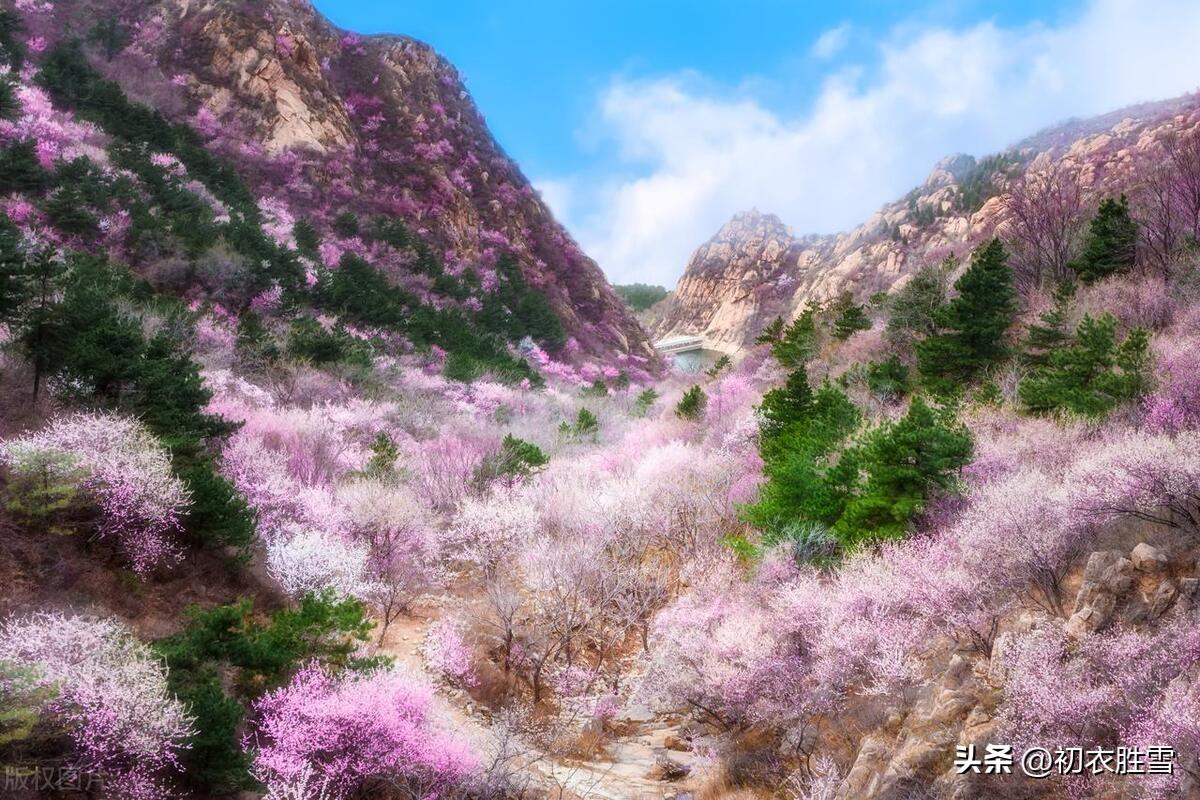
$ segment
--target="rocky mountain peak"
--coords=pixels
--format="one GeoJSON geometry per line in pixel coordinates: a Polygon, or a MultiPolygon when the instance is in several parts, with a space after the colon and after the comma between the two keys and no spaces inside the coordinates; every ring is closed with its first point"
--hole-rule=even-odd
{"type": "MultiPolygon", "coordinates": [[[[96,66],[133,98],[195,128],[207,146],[230,162],[267,207],[277,209],[282,219],[308,218],[328,245],[331,258],[361,244],[334,231],[333,220],[349,211],[365,221],[381,216],[398,219],[430,245],[452,274],[468,268],[482,275],[487,287],[497,258],[511,254],[527,282],[545,294],[577,352],[606,358],[618,353],[652,362],[655,356],[644,331],[613,292],[596,264],[581,251],[491,134],[453,66],[425,44],[401,35],[360,35],[337,28],[305,1],[217,2],[210,0],[164,0],[160,2],[62,0],[26,16],[25,27],[52,47],[61,40],[86,39],[96,19],[112,19],[130,33],[128,44],[96,66]]],[[[404,283],[409,277],[398,264],[389,277],[404,283]]]]}
{"type": "Polygon", "coordinates": [[[922,185],[927,189],[934,189],[958,183],[977,165],[976,159],[971,155],[959,153],[944,157],[937,162],[922,185]]]}
{"type": "Polygon", "coordinates": [[[1008,221],[1003,195],[1026,172],[1043,172],[1060,161],[1076,175],[1082,190],[1094,196],[1136,190],[1136,165],[1154,158],[1164,137],[1174,136],[1200,125],[1200,96],[1189,95],[1174,99],[1138,105],[1088,120],[1073,120],[1039,132],[1003,152],[980,159],[960,153],[939,160],[923,183],[901,199],[886,205],[856,228],[836,235],[797,238],[774,215],[753,211],[735,216],[694,253],[674,293],[653,325],[654,336],[701,335],[713,346],[734,351],[748,346],[766,323],[778,315],[791,319],[810,301],[827,301],[848,291],[861,301],[873,294],[899,288],[920,265],[940,261],[950,254],[965,257],[977,244],[1003,230],[1008,221]]]}

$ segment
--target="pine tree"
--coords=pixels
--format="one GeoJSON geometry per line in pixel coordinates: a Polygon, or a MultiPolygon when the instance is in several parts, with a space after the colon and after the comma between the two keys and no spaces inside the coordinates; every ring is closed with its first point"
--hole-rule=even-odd
{"type": "Polygon", "coordinates": [[[0,191],[6,194],[11,192],[32,193],[40,191],[49,177],[38,161],[34,142],[30,140],[22,140],[0,150],[0,191]]]}
{"type": "Polygon", "coordinates": [[[785,327],[785,322],[781,316],[777,316],[774,320],[764,327],[760,334],[755,338],[754,343],[760,345],[774,345],[781,337],[785,327]]]}
{"type": "Polygon", "coordinates": [[[108,17],[98,22],[89,34],[88,40],[98,46],[104,54],[106,60],[110,61],[127,47],[131,39],[130,30],[113,17],[108,17]]]}
{"type": "Polygon", "coordinates": [[[678,418],[690,421],[698,420],[703,415],[707,405],[707,397],[700,385],[694,385],[685,391],[675,408],[675,413],[678,418]]]}
{"type": "Polygon", "coordinates": [[[0,64],[4,64],[10,67],[15,71],[19,71],[23,64],[26,53],[23,33],[24,27],[21,17],[14,11],[6,9],[0,9],[0,64]]]}
{"type": "Polygon", "coordinates": [[[798,522],[810,522],[831,525],[839,518],[852,494],[859,475],[858,454],[854,448],[838,450],[861,422],[862,414],[840,389],[826,382],[814,393],[810,392],[803,372],[797,371],[790,376],[787,384],[763,402],[770,408],[764,411],[760,431],[759,449],[764,461],[765,484],[760,488],[758,501],[746,507],[746,519],[765,532],[775,533],[798,522]]]}
{"type": "Polygon", "coordinates": [[[1067,345],[1072,339],[1066,328],[1069,306],[1075,294],[1075,287],[1072,281],[1064,280],[1055,290],[1053,308],[1040,315],[1040,323],[1030,325],[1021,358],[1024,364],[1031,367],[1045,367],[1051,353],[1067,345]]]}
{"type": "Polygon", "coordinates": [[[910,352],[917,342],[937,332],[936,312],[945,303],[949,276],[957,267],[957,260],[951,255],[939,265],[928,265],[921,267],[900,290],[885,302],[889,314],[884,333],[885,338],[892,346],[905,353],[910,352]]]}
{"type": "Polygon", "coordinates": [[[762,437],[769,438],[777,435],[791,425],[804,419],[813,405],[814,395],[808,381],[806,370],[802,367],[790,373],[783,387],[774,388],[764,394],[758,410],[761,417],[760,432],[762,437]]]}
{"type": "Polygon", "coordinates": [[[0,119],[13,120],[17,119],[20,115],[21,111],[21,105],[17,99],[14,83],[4,76],[0,76],[0,119]]]}
{"type": "Polygon", "coordinates": [[[840,300],[838,305],[835,309],[837,316],[833,324],[832,332],[835,338],[844,341],[857,332],[870,329],[871,322],[867,315],[863,306],[854,303],[851,296],[847,294],[840,300]]]}
{"type": "Polygon", "coordinates": [[[333,231],[343,238],[350,238],[358,235],[359,231],[359,222],[357,217],[352,211],[344,211],[336,216],[332,223],[333,231]]]}
{"type": "Polygon", "coordinates": [[[970,460],[973,448],[970,436],[962,426],[943,419],[919,397],[914,399],[906,415],[898,421],[880,426],[868,436],[861,453],[861,467],[866,476],[862,492],[847,503],[845,512],[834,528],[835,534],[848,546],[862,541],[902,537],[906,532],[908,524],[933,492],[950,490],[955,485],[958,471],[970,460]]]}
{"type": "Polygon", "coordinates": [[[873,362],[868,365],[866,371],[867,386],[873,394],[886,400],[894,400],[904,396],[910,391],[909,374],[909,368],[895,354],[883,361],[873,362]]]}
{"type": "Polygon", "coordinates": [[[321,241],[318,233],[309,219],[302,217],[297,219],[293,227],[293,234],[298,252],[317,260],[321,241]]]}
{"type": "Polygon", "coordinates": [[[1126,196],[1122,194],[1118,200],[1108,198],[1102,201],[1086,233],[1081,254],[1071,265],[1084,284],[1091,284],[1110,275],[1126,272],[1132,268],[1135,261],[1138,226],[1131,216],[1126,196]]]}
{"type": "Polygon", "coordinates": [[[784,329],[781,336],[772,346],[771,353],[781,365],[788,368],[794,368],[805,365],[817,352],[818,342],[818,334],[816,319],[817,306],[810,303],[796,319],[784,329]]]}
{"type": "Polygon", "coordinates": [[[57,229],[69,235],[92,236],[97,231],[97,222],[94,216],[87,210],[85,201],[78,188],[72,185],[65,185],[56,190],[43,205],[43,210],[50,221],[57,229]]]}
{"type": "Polygon", "coordinates": [[[71,257],[65,291],[57,310],[61,330],[57,363],[52,364],[54,373],[63,378],[62,385],[82,400],[118,401],[139,376],[145,343],[140,322],[121,309],[119,278],[102,257],[76,254],[71,257]]]}
{"type": "Polygon", "coordinates": [[[64,341],[67,331],[59,314],[60,297],[66,272],[65,265],[46,250],[33,257],[27,264],[26,281],[27,300],[17,314],[14,336],[19,350],[33,367],[33,398],[37,400],[43,379],[61,359],[64,341]]]}
{"type": "Polygon", "coordinates": [[[637,417],[645,417],[660,395],[652,388],[648,388],[641,391],[637,396],[631,409],[631,415],[637,417]]]}
{"type": "Polygon", "coordinates": [[[1106,314],[1097,319],[1086,315],[1078,326],[1073,343],[1050,353],[1046,364],[1024,379],[1018,388],[1018,394],[1026,409],[1034,413],[1051,413],[1065,411],[1092,417],[1102,417],[1118,405],[1133,399],[1145,391],[1148,355],[1148,334],[1144,329],[1134,328],[1119,345],[1116,340],[1117,321],[1112,315],[1106,314]]]}
{"type": "Polygon", "coordinates": [[[15,320],[16,316],[27,299],[27,288],[26,283],[27,271],[26,260],[21,247],[19,231],[6,216],[0,216],[0,323],[7,323],[15,320]]]}
{"type": "Polygon", "coordinates": [[[1007,256],[999,239],[994,239],[975,250],[971,265],[955,284],[958,295],[934,314],[940,331],[919,343],[917,348],[918,364],[923,380],[932,391],[943,394],[951,393],[977,378],[984,370],[999,363],[1009,354],[1004,338],[1015,317],[1017,305],[1012,271],[1007,264],[1007,256]]]}
{"type": "Polygon", "coordinates": [[[145,346],[129,398],[134,411],[177,457],[190,457],[196,454],[205,440],[222,437],[233,432],[237,426],[203,411],[213,396],[205,386],[197,365],[177,340],[165,333],[159,333],[145,346]]]}

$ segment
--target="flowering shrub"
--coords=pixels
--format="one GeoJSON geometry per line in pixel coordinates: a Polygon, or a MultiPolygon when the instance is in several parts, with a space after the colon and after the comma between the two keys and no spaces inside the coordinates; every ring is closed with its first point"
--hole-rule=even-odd
{"type": "Polygon", "coordinates": [[[370,553],[366,546],[348,542],[330,532],[300,529],[285,533],[268,543],[268,569],[273,579],[290,595],[298,598],[310,593],[319,594],[329,591],[336,597],[351,597],[364,598],[370,596],[375,588],[366,575],[370,553]]]}
{"type": "Polygon", "coordinates": [[[77,751],[81,771],[101,773],[111,794],[142,800],[156,800],[164,795],[163,772],[178,765],[177,755],[192,732],[191,723],[182,705],[168,692],[164,670],[149,650],[118,622],[46,613],[7,620],[0,628],[0,662],[9,662],[30,670],[39,684],[53,689],[44,702],[43,710],[64,724],[77,751]]]}
{"type": "Polygon", "coordinates": [[[478,763],[469,746],[449,733],[438,713],[430,688],[397,669],[362,675],[346,675],[337,680],[317,666],[309,666],[296,675],[289,685],[262,697],[256,707],[260,717],[255,736],[249,743],[259,747],[254,763],[254,774],[276,793],[290,783],[305,780],[323,789],[332,800],[352,797],[370,782],[384,781],[401,788],[413,797],[438,797],[467,782],[478,763]]]}
{"type": "Polygon", "coordinates": [[[462,628],[451,620],[441,619],[429,628],[423,647],[423,653],[427,662],[448,679],[457,684],[470,687],[475,683],[471,651],[465,639],[462,628]]]}
{"type": "Polygon", "coordinates": [[[1153,429],[1169,432],[1200,428],[1200,341],[1189,337],[1174,340],[1161,348],[1162,352],[1158,360],[1162,375],[1159,386],[1145,401],[1144,406],[1147,425],[1153,429]]]}
{"type": "Polygon", "coordinates": [[[51,462],[53,470],[64,470],[60,477],[78,479],[81,487],[93,496],[102,513],[99,535],[117,539],[136,571],[143,575],[161,563],[180,560],[181,554],[171,534],[179,528],[179,517],[188,506],[188,496],[183,483],[172,473],[169,454],[138,421],[114,414],[82,413],[56,419],[40,432],[0,442],[0,459],[17,474],[51,462]],[[48,462],[43,459],[48,453],[64,456],[65,460],[48,462]]]}

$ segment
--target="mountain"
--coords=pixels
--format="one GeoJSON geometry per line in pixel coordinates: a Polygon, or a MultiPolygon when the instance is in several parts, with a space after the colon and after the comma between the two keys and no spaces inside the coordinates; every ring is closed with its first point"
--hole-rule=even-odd
{"type": "MultiPolygon", "coordinates": [[[[22,3],[24,25],[35,50],[46,50],[75,37],[84,40],[89,61],[106,77],[116,81],[130,99],[154,107],[173,122],[186,123],[200,135],[206,148],[225,159],[248,186],[280,242],[291,244],[291,222],[304,216],[324,242],[323,258],[332,268],[342,252],[369,248],[348,217],[335,224],[348,211],[363,222],[381,216],[402,222],[454,274],[469,267],[479,274],[484,294],[496,283],[495,263],[505,252],[514,256],[524,280],[547,298],[555,315],[581,352],[606,359],[617,352],[653,358],[646,335],[611,290],[600,271],[557,222],[518,167],[496,143],[455,68],[425,44],[399,35],[360,36],[337,29],[305,0],[257,2],[150,1],[22,3]]],[[[378,264],[389,278],[423,294],[435,291],[402,256],[378,264]]]]}
{"type": "Polygon", "coordinates": [[[1087,120],[1073,120],[1038,133],[996,155],[978,160],[968,155],[954,155],[937,163],[923,184],[884,207],[851,231],[832,235],[797,236],[775,216],[754,211],[737,214],[693,254],[682,277],[651,327],[654,337],[703,334],[711,348],[734,352],[749,346],[765,325],[777,316],[792,319],[810,300],[822,303],[849,291],[861,302],[874,293],[897,290],[915,269],[953,254],[962,259],[977,243],[1001,231],[1011,216],[1003,197],[1025,174],[1067,169],[1076,177],[1083,194],[1096,195],[1139,190],[1133,176],[1147,174],[1136,166],[1160,156],[1164,141],[1200,124],[1200,96],[1190,95],[1178,99],[1138,105],[1087,120]]]}

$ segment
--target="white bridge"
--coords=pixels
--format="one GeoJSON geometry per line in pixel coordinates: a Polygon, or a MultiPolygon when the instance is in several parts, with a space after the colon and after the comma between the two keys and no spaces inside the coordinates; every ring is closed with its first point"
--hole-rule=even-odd
{"type": "Polygon", "coordinates": [[[703,336],[693,335],[680,335],[662,339],[654,343],[655,349],[662,353],[674,355],[704,349],[705,340],[703,336]]]}
{"type": "Polygon", "coordinates": [[[709,348],[705,337],[697,335],[678,335],[662,339],[654,343],[655,349],[669,359],[678,370],[685,372],[698,372],[711,366],[721,355],[719,351],[709,348]]]}

